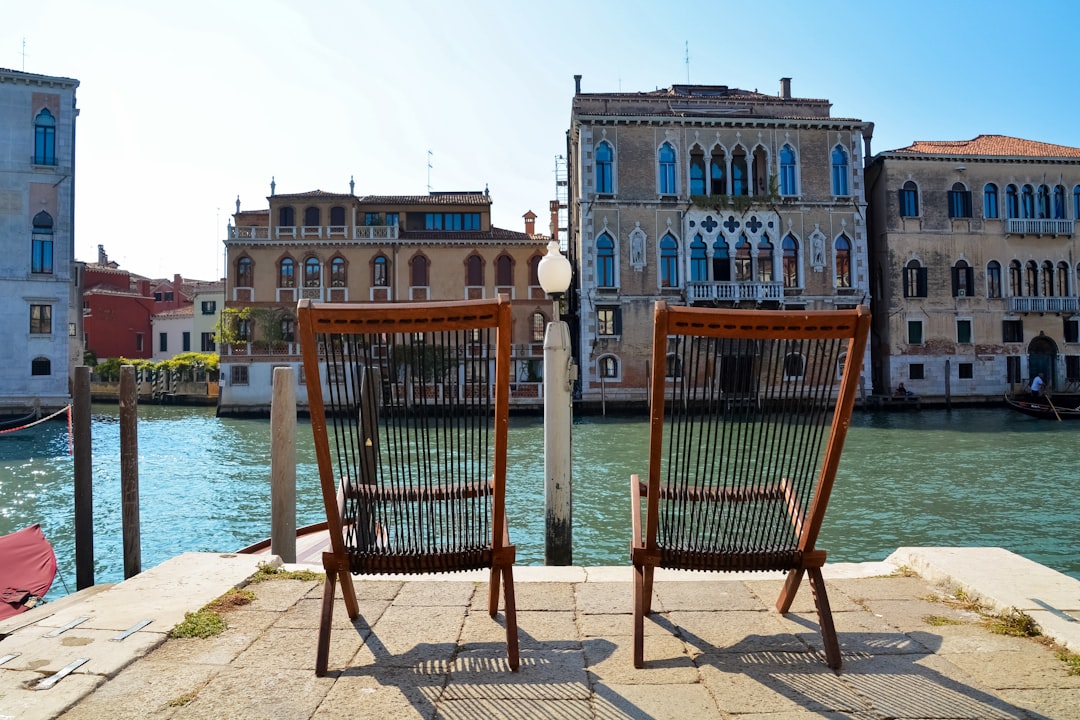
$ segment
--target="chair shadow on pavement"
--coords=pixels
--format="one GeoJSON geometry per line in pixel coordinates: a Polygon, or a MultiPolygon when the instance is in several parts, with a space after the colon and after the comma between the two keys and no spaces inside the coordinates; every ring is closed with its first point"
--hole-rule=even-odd
{"type": "Polygon", "coordinates": [[[963,672],[935,653],[942,638],[926,632],[917,633],[917,639],[902,632],[838,632],[844,666],[837,673],[827,668],[817,623],[795,614],[786,615],[786,619],[808,630],[773,636],[749,635],[730,647],[718,647],[656,613],[651,620],[680,637],[698,653],[694,659],[707,683],[715,686],[721,710],[735,714],[761,711],[768,706],[776,713],[783,704],[817,713],[833,712],[872,717],[909,718],[947,717],[952,718],[1050,720],[1041,715],[1009,703],[940,671],[963,672]]]}

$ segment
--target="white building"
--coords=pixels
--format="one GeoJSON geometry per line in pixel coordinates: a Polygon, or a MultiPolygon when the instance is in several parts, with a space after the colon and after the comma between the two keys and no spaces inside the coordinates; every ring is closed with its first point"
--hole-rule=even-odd
{"type": "Polygon", "coordinates": [[[75,95],[78,80],[0,69],[0,280],[0,335],[6,340],[0,344],[0,414],[20,414],[40,402],[41,411],[61,408],[70,401],[69,377],[74,366],[81,363],[81,311],[72,312],[79,305],[78,272],[74,259],[75,121],[78,114],[75,95]]]}

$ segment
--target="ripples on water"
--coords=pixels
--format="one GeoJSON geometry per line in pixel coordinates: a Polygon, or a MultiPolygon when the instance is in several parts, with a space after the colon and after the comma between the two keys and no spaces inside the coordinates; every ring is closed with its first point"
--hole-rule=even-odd
{"type": "MultiPolygon", "coordinates": [[[[994,408],[900,413],[856,413],[819,543],[835,562],[881,560],[899,546],[1001,546],[1080,579],[1080,560],[1076,555],[1080,501],[1073,485],[1080,476],[1080,461],[1073,450],[1080,424],[1039,421],[994,408]]],[[[216,418],[212,409],[141,406],[138,433],[143,568],[147,568],[185,551],[232,551],[269,536],[269,420],[216,418]]],[[[629,475],[646,471],[648,428],[645,419],[578,418],[573,427],[574,563],[578,565],[626,565],[629,537],[629,475]]],[[[0,535],[39,521],[55,547],[63,578],[74,591],[72,465],[65,423],[52,423],[26,431],[0,436],[0,535]]],[[[508,515],[520,565],[544,563],[543,428],[539,418],[514,418],[511,424],[508,461],[508,515]]],[[[115,582],[123,577],[118,418],[116,406],[94,406],[93,435],[96,581],[115,582]]],[[[324,520],[309,424],[298,423],[298,526],[324,520]]],[[[65,595],[64,581],[58,578],[51,596],[65,595]]]]}

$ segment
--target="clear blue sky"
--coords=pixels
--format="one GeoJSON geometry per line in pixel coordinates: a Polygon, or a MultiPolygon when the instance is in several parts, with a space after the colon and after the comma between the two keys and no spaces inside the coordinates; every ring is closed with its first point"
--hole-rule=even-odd
{"type": "Polygon", "coordinates": [[[689,81],[777,93],[780,77],[791,76],[794,96],[831,99],[834,115],[875,122],[874,153],[905,146],[916,140],[965,140],[986,132],[1079,147],[1076,31],[1080,5],[1067,0],[878,3],[790,0],[757,3],[614,0],[483,1],[229,0],[168,3],[112,0],[8,2],[0,28],[0,67],[78,79],[76,255],[94,261],[98,243],[124,268],[144,275],[209,279],[223,275],[222,240],[238,194],[244,209],[264,209],[272,175],[281,194],[314,190],[346,192],[353,175],[357,194],[426,194],[429,180],[432,190],[491,190],[495,225],[523,231],[522,214],[531,209],[539,215],[538,229],[547,230],[547,202],[554,197],[555,157],[564,153],[575,74],[581,74],[583,92],[642,91],[689,81]]]}

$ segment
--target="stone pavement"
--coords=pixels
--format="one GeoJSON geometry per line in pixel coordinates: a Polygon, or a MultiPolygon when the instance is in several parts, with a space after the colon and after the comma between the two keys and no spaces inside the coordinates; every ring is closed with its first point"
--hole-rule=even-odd
{"type": "Polygon", "coordinates": [[[826,565],[826,581],[845,662],[839,674],[825,667],[809,586],[804,582],[792,612],[785,618],[772,609],[783,577],[777,574],[703,575],[676,573],[658,575],[654,617],[646,621],[646,669],[631,667],[630,568],[515,568],[521,647],[521,672],[507,670],[502,613],[493,621],[486,613],[486,573],[357,582],[362,618],[350,623],[341,600],[335,610],[328,677],[313,674],[321,588],[316,581],[274,579],[248,586],[257,599],[224,615],[229,629],[210,639],[167,639],[167,631],[191,611],[245,581],[264,557],[186,553],[123,583],[76,594],[0,624],[0,718],[66,718],[504,718],[738,718],[742,720],[795,720],[799,718],[1080,718],[1080,681],[1046,642],[991,634],[974,611],[939,599],[960,589],[998,608],[1024,609],[1058,644],[1080,652],[1080,582],[997,548],[904,548],[882,563],[826,565]],[[47,690],[31,689],[80,657],[88,660],[47,690]],[[42,637],[80,618],[88,619],[53,637],[42,637]],[[116,639],[148,618],[152,623],[116,639]]]}

